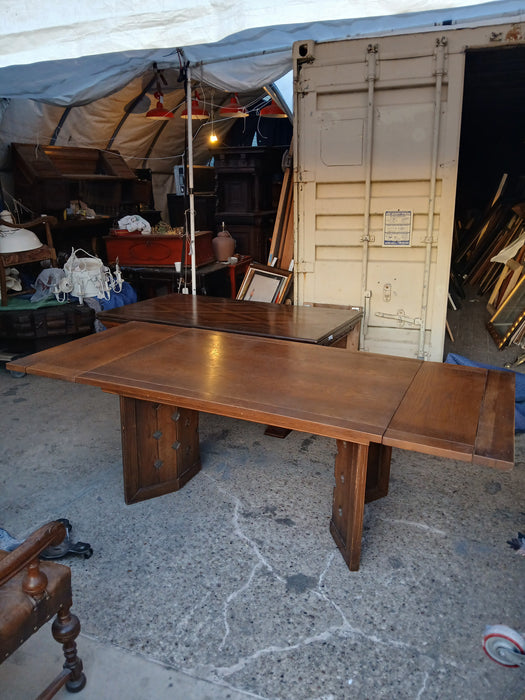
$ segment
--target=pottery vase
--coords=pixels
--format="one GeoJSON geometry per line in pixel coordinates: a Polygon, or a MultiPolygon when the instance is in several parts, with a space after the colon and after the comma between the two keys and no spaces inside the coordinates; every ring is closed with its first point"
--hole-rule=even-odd
{"type": "Polygon", "coordinates": [[[226,262],[234,254],[236,243],[228,231],[224,229],[224,223],[223,225],[223,229],[218,233],[216,237],[212,239],[212,243],[215,259],[221,262],[226,262]]]}

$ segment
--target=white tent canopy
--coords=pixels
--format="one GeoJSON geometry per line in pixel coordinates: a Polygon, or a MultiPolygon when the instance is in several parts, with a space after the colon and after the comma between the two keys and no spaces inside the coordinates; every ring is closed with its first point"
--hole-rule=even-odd
{"type": "Polygon", "coordinates": [[[317,0],[260,0],[256,3],[225,0],[184,0],[150,3],[139,0],[118,3],[96,0],[86,3],[58,0],[7,2],[3,1],[0,43],[0,97],[34,99],[65,106],[86,103],[117,91],[150,68],[154,62],[161,68],[179,68],[180,48],[186,60],[190,61],[194,77],[220,89],[241,92],[270,83],[291,69],[291,47],[294,41],[309,39],[320,41],[403,31],[421,31],[442,24],[460,24],[489,21],[494,17],[522,15],[525,6],[515,1],[478,3],[465,0],[385,0],[327,0],[320,5],[317,0]]]}

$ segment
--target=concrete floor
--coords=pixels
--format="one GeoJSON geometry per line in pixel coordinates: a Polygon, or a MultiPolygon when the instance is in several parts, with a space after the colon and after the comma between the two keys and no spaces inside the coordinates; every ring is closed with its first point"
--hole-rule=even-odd
{"type": "MultiPolygon", "coordinates": [[[[87,560],[71,556],[65,561],[72,569],[75,611],[83,624],[78,646],[89,682],[78,698],[102,700],[202,700],[254,698],[287,700],[402,699],[427,700],[518,700],[525,693],[525,669],[503,669],[484,655],[481,642],[485,625],[503,624],[525,632],[525,561],[506,542],[525,530],[525,435],[516,435],[516,465],[511,473],[394,449],[389,496],[366,506],[361,570],[349,572],[329,533],[335,445],[331,440],[294,432],[284,440],[263,436],[264,426],[202,414],[200,428],[203,470],[179,492],[127,507],[123,501],[118,399],[95,388],[30,376],[15,378],[2,369],[0,375],[2,430],[0,525],[19,538],[49,520],[66,516],[73,524],[73,538],[91,543],[95,554],[87,560]]],[[[22,700],[37,694],[61,665],[61,651],[46,626],[0,667],[0,697],[4,700],[22,700]]],[[[63,689],[57,697],[72,697],[63,689]]]]}
{"type": "MultiPolygon", "coordinates": [[[[449,352],[460,354],[475,362],[490,364],[502,368],[506,362],[512,362],[519,356],[523,354],[525,350],[516,344],[509,345],[500,350],[485,327],[491,316],[486,307],[488,297],[482,297],[477,294],[475,288],[464,286],[465,298],[461,300],[460,306],[455,310],[449,306],[447,318],[452,334],[452,339],[447,332],[445,339],[444,360],[449,352]]],[[[520,365],[515,369],[521,372],[525,371],[524,365],[520,365]]]]}

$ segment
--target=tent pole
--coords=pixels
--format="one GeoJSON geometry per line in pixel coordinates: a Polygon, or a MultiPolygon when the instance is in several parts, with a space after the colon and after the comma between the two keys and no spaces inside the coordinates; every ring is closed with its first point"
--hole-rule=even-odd
{"type": "Polygon", "coordinates": [[[191,275],[192,289],[192,294],[196,296],[196,268],[195,245],[195,221],[194,198],[193,157],[192,113],[191,84],[191,72],[188,64],[186,74],[186,98],[187,120],[187,130],[188,148],[187,152],[188,182],[189,206],[190,242],[191,275]]]}

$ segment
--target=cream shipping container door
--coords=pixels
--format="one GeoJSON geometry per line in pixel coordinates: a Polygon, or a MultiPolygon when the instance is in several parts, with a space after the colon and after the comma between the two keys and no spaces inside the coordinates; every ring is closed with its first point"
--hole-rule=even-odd
{"type": "Polygon", "coordinates": [[[305,41],[294,44],[294,95],[295,304],[363,305],[365,311],[360,344],[360,350],[442,361],[446,319],[461,122],[465,50],[501,46],[523,42],[521,25],[492,25],[488,27],[463,28],[441,27],[440,31],[319,43],[305,41]]]}

